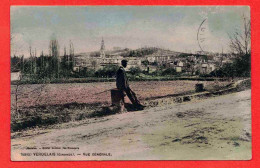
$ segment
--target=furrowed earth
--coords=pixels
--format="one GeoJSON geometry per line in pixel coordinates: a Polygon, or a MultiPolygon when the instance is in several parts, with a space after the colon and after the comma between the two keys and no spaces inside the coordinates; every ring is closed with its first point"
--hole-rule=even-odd
{"type": "MultiPolygon", "coordinates": [[[[106,115],[108,113],[101,108],[111,106],[111,99],[110,90],[115,88],[115,82],[101,82],[97,83],[78,83],[56,84],[48,84],[12,85],[11,88],[11,132],[39,126],[44,126],[44,127],[59,123],[81,120],[87,118],[106,115]]],[[[131,82],[131,88],[135,91],[141,102],[152,100],[156,100],[158,98],[164,98],[181,95],[193,93],[195,92],[195,84],[199,83],[203,83],[206,90],[211,91],[217,90],[231,83],[228,81],[184,81],[179,80],[175,81],[151,81],[131,82]]],[[[129,99],[126,97],[126,103],[130,103],[129,99]]]]}
{"type": "MultiPolygon", "coordinates": [[[[16,103],[15,98],[18,94],[18,99],[17,103],[18,109],[21,109],[29,107],[48,105],[61,105],[71,103],[80,103],[95,104],[110,105],[111,103],[110,90],[115,88],[115,82],[105,82],[101,83],[78,83],[56,84],[33,84],[19,85],[16,91],[16,85],[11,85],[11,97],[12,103],[11,109],[14,110],[16,109],[16,103]]],[[[161,97],[169,95],[174,95],[181,94],[189,92],[194,92],[195,88],[195,84],[200,83],[204,83],[206,89],[209,90],[225,86],[231,82],[227,81],[204,81],[200,82],[196,81],[184,81],[178,80],[176,81],[151,81],[131,82],[131,87],[136,93],[140,100],[148,100],[154,98],[161,97]]]]}

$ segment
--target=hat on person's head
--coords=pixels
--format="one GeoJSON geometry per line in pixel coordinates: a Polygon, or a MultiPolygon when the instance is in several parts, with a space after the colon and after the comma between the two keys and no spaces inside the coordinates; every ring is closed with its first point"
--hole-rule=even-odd
{"type": "Polygon", "coordinates": [[[123,63],[127,63],[129,61],[125,59],[124,59],[120,62],[123,63]]]}

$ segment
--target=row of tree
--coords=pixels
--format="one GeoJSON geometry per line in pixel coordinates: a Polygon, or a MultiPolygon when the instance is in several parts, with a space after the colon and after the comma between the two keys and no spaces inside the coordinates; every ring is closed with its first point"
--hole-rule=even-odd
{"type": "Polygon", "coordinates": [[[24,58],[24,56],[15,56],[15,55],[11,57],[11,71],[15,72],[16,71],[21,71],[24,76],[28,76],[30,78],[54,78],[67,77],[73,74],[73,69],[75,62],[74,51],[74,47],[72,42],[70,41],[69,47],[69,51],[68,54],[65,46],[64,49],[64,55],[60,56],[59,48],[59,44],[57,39],[51,39],[49,45],[49,53],[48,55],[43,53],[43,50],[40,55],[40,56],[37,57],[36,48],[33,52],[31,46],[29,47],[29,51],[30,57],[28,58],[24,58]]]}

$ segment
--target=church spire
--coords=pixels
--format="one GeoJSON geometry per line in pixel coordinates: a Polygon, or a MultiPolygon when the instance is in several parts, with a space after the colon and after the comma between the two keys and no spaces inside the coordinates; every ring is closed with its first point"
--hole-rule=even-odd
{"type": "Polygon", "coordinates": [[[105,46],[103,36],[102,38],[100,52],[100,56],[101,58],[105,58],[105,46]]]}
{"type": "Polygon", "coordinates": [[[101,46],[101,50],[105,50],[105,46],[103,37],[102,36],[101,46]]]}

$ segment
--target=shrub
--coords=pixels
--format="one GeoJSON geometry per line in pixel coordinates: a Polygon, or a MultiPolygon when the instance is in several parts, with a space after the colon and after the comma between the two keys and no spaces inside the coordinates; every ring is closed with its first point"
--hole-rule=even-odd
{"type": "Polygon", "coordinates": [[[81,69],[78,74],[80,75],[78,76],[85,77],[93,77],[95,74],[95,70],[94,69],[90,69],[85,67],[86,68],[81,69]]]}
{"type": "Polygon", "coordinates": [[[145,61],[140,62],[145,66],[149,65],[149,61],[147,60],[143,60],[145,61]]]}
{"type": "Polygon", "coordinates": [[[159,69],[155,70],[155,71],[151,73],[151,75],[156,76],[161,76],[163,71],[162,69],[159,69]]]}
{"type": "Polygon", "coordinates": [[[138,67],[132,67],[129,69],[129,73],[132,75],[138,75],[143,71],[138,67]]]}
{"type": "Polygon", "coordinates": [[[115,76],[117,71],[119,67],[116,65],[109,65],[105,66],[103,69],[99,69],[99,70],[95,72],[95,76],[98,77],[111,77],[115,76]]]}
{"type": "Polygon", "coordinates": [[[244,55],[239,57],[235,59],[233,63],[225,64],[220,68],[210,73],[212,76],[223,77],[249,77],[251,72],[251,62],[250,58],[251,56],[249,53],[248,55],[244,55]]]}
{"type": "Polygon", "coordinates": [[[176,75],[177,73],[175,69],[171,68],[169,68],[165,69],[162,73],[162,75],[176,75]]]}

